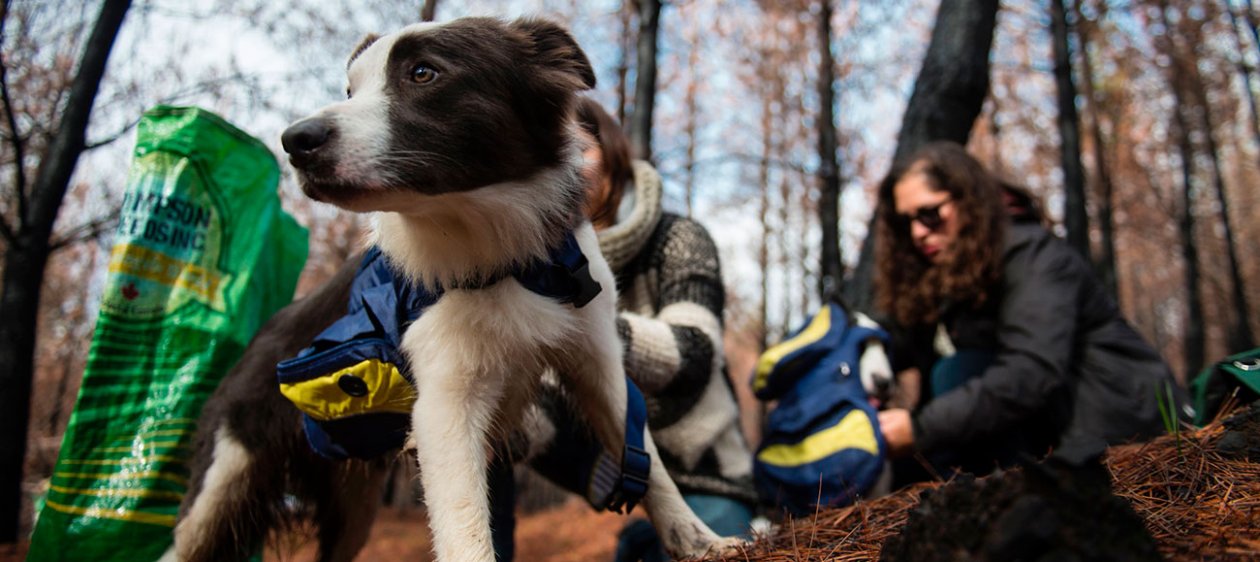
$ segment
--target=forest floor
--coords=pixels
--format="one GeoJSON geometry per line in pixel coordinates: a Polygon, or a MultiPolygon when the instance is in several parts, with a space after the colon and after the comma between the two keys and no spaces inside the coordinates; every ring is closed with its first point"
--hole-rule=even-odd
{"type": "MultiPolygon", "coordinates": [[[[1047,462],[982,478],[960,477],[951,481],[917,485],[888,496],[782,523],[774,533],[719,561],[795,562],[809,560],[840,562],[863,560],[1009,560],[1013,559],[1136,560],[1260,560],[1260,407],[1254,407],[1198,430],[1145,443],[1111,448],[1100,462],[1077,463],[1047,462]]],[[[595,512],[575,497],[557,506],[517,516],[516,559],[525,562],[579,562],[611,560],[618,530],[629,520],[625,515],[595,512]]],[[[379,562],[431,562],[431,541],[423,510],[383,509],[375,522],[369,541],[356,560],[379,562]]],[[[277,550],[269,551],[264,562],[313,562],[314,546],[308,538],[296,536],[277,550]]],[[[0,562],[23,560],[23,545],[0,545],[0,562]]]]}
{"type": "MultiPolygon", "coordinates": [[[[582,500],[574,498],[561,505],[518,517],[516,532],[516,560],[524,562],[574,562],[611,561],[618,531],[628,520],[626,516],[607,512],[595,512],[582,500]]],[[[379,562],[431,562],[433,558],[427,520],[422,509],[385,509],[379,513],[368,542],[355,560],[379,562]]],[[[268,552],[264,562],[311,562],[315,560],[314,543],[284,546],[280,552],[268,552]]]]}
{"type": "MultiPolygon", "coordinates": [[[[771,562],[885,560],[965,560],[1062,559],[1108,561],[1121,560],[1260,560],[1260,407],[1253,407],[1202,429],[1141,444],[1110,448],[1101,461],[1057,460],[979,478],[961,477],[951,481],[918,485],[884,497],[782,523],[773,534],[715,562],[771,562]]],[[[593,512],[581,499],[518,518],[516,559],[525,562],[611,561],[616,534],[628,518],[617,514],[593,512]]],[[[358,561],[430,561],[428,530],[419,511],[386,511],[378,520],[368,544],[358,561]]],[[[267,562],[313,560],[310,544],[290,556],[269,558],[267,562]]]]}

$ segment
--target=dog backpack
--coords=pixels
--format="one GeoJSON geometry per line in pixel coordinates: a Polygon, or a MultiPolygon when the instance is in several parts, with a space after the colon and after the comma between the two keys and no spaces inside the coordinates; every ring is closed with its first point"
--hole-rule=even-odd
{"type": "Polygon", "coordinates": [[[880,476],[886,455],[886,445],[878,427],[875,410],[869,403],[858,372],[863,345],[873,337],[887,343],[888,335],[881,330],[850,323],[843,307],[830,302],[785,341],[766,350],[759,359],[753,382],[753,391],[761,401],[778,403],[767,417],[762,440],[753,459],[754,481],[762,502],[797,515],[812,513],[816,506],[840,506],[849,504],[872,487],[880,476]]]}
{"type": "MultiPolygon", "coordinates": [[[[399,346],[407,326],[440,298],[442,292],[400,279],[378,247],[371,248],[364,257],[352,282],[347,313],[318,335],[309,347],[276,365],[281,393],[301,411],[308,444],[320,455],[334,459],[358,458],[371,459],[403,445],[410,423],[415,394],[411,369],[399,346]]],[[[606,489],[604,507],[616,511],[630,511],[646,492],[651,460],[645,449],[646,405],[638,388],[626,377],[627,397],[625,439],[620,466],[607,466],[610,461],[596,449],[587,459],[571,459],[594,467],[606,489]]],[[[590,274],[587,261],[571,232],[546,260],[524,266],[485,283],[486,287],[510,275],[529,291],[581,309],[603,290],[590,274]]]]}
{"type": "Polygon", "coordinates": [[[328,459],[373,458],[402,445],[408,431],[415,394],[411,372],[399,346],[404,329],[440,296],[418,284],[396,283],[387,259],[374,246],[363,258],[351,287],[347,313],[318,335],[311,344],[294,357],[277,364],[277,376],[282,394],[302,411],[305,432],[311,448],[328,459]]]}
{"type": "MultiPolygon", "coordinates": [[[[441,297],[443,291],[400,279],[380,249],[374,246],[365,254],[351,285],[348,312],[316,337],[310,346],[276,366],[281,392],[302,411],[309,444],[317,453],[330,458],[372,458],[402,445],[408,432],[415,396],[411,370],[399,347],[405,328],[441,297]]],[[[588,262],[571,232],[547,259],[507,272],[483,284],[487,287],[510,275],[532,292],[581,309],[602,289],[590,276],[588,262]]]]}

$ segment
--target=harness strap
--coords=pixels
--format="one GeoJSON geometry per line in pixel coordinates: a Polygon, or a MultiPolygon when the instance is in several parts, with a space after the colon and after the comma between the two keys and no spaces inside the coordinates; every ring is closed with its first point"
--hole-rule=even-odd
{"type": "Polygon", "coordinates": [[[591,485],[593,489],[607,492],[597,493],[597,497],[604,497],[603,508],[618,513],[629,513],[648,491],[651,457],[644,447],[646,427],[646,407],[643,395],[627,376],[627,402],[625,438],[621,464],[619,469],[607,452],[601,452],[593,470],[591,485]]]}
{"type": "Polygon", "coordinates": [[[555,299],[566,304],[571,304],[576,308],[582,308],[601,292],[602,288],[593,278],[589,270],[589,262],[579,246],[574,233],[570,231],[560,246],[551,251],[549,262],[537,262],[513,275],[525,288],[537,294],[555,299]]]}
{"type": "Polygon", "coordinates": [[[446,289],[474,290],[488,288],[509,277],[515,278],[520,284],[534,293],[581,309],[603,290],[600,284],[594,280],[589,270],[589,262],[579,245],[574,232],[570,231],[556,248],[551,249],[547,260],[537,260],[510,270],[500,271],[484,279],[468,282],[458,283],[439,289],[439,293],[446,289]]]}

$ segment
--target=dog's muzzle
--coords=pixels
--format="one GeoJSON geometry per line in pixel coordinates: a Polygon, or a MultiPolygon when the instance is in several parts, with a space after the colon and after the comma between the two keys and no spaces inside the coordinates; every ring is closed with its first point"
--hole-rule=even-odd
{"type": "Polygon", "coordinates": [[[287,128],[282,134],[281,139],[282,147],[290,156],[294,164],[300,166],[314,158],[321,148],[326,146],[333,135],[333,129],[330,122],[323,118],[315,117],[301,120],[287,128]]]}

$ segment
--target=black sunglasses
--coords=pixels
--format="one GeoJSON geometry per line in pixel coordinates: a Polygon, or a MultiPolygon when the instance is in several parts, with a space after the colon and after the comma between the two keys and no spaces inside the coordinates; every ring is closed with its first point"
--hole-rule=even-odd
{"type": "Polygon", "coordinates": [[[943,206],[951,201],[951,199],[946,199],[936,205],[929,207],[920,208],[911,215],[906,215],[900,214],[896,215],[898,226],[902,229],[908,230],[910,226],[911,222],[918,222],[926,228],[932,231],[939,229],[942,225],[944,221],[939,212],[943,206]]]}

